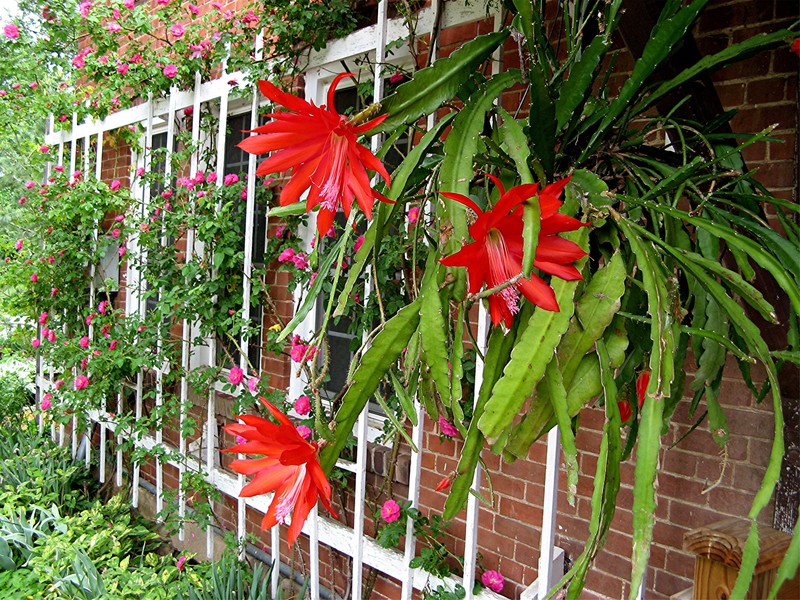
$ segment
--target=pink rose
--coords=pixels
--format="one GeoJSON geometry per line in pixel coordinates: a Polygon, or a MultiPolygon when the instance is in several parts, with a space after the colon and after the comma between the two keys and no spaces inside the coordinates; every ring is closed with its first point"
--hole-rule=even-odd
{"type": "Polygon", "coordinates": [[[235,386],[241,384],[244,378],[244,374],[242,369],[237,366],[233,366],[230,370],[228,374],[228,379],[231,384],[235,386]]]}
{"type": "Polygon", "coordinates": [[[56,390],[60,390],[61,386],[63,385],[64,381],[63,379],[58,379],[54,384],[56,390]]]}
{"type": "Polygon", "coordinates": [[[187,7],[190,12],[195,15],[199,15],[200,11],[199,7],[197,5],[190,3],[187,7]]]}
{"type": "Polygon", "coordinates": [[[43,397],[40,406],[42,410],[47,410],[51,408],[52,402],[52,394],[50,393],[46,393],[43,397]]]}
{"type": "Polygon", "coordinates": [[[85,389],[89,384],[89,380],[87,376],[83,375],[80,375],[75,378],[74,385],[74,389],[77,390],[85,389]]]}
{"type": "Polygon", "coordinates": [[[303,439],[307,440],[310,438],[312,433],[311,429],[304,425],[299,425],[296,429],[298,433],[303,439]]]}
{"type": "Polygon", "coordinates": [[[309,415],[311,408],[310,400],[308,396],[304,395],[296,398],[294,405],[294,409],[296,413],[302,416],[309,415]]]}
{"type": "Polygon", "coordinates": [[[170,29],[171,34],[175,37],[178,38],[182,37],[185,33],[185,29],[183,25],[179,23],[173,25],[170,29]]]}
{"type": "Polygon", "coordinates": [[[41,343],[39,339],[37,338],[32,338],[31,340],[31,344],[34,349],[38,349],[39,348],[41,343]]]}
{"type": "Polygon", "coordinates": [[[49,331],[47,338],[49,342],[54,343],[56,342],[56,336],[55,331],[51,330],[52,331],[49,331]]]}
{"type": "Polygon", "coordinates": [[[4,28],[4,32],[5,36],[9,39],[17,39],[19,36],[19,32],[18,28],[15,24],[11,23],[10,24],[6,24],[4,28]]]}
{"type": "Polygon", "coordinates": [[[238,182],[240,178],[235,174],[232,173],[225,175],[223,182],[226,186],[232,185],[238,182]]]}
{"type": "Polygon", "coordinates": [[[254,393],[256,392],[258,388],[259,380],[257,377],[252,377],[247,380],[247,386],[250,391],[250,392],[254,393]]]}
{"type": "Polygon", "coordinates": [[[397,521],[400,517],[401,512],[401,508],[397,502],[392,499],[388,499],[383,505],[381,509],[381,516],[387,523],[391,523],[397,521]]]}
{"type": "Polygon", "coordinates": [[[112,351],[116,349],[118,343],[116,339],[115,339],[111,341],[109,345],[109,350],[111,350],[112,351]]]}
{"type": "Polygon", "coordinates": [[[170,78],[174,78],[177,74],[177,67],[173,64],[169,64],[163,67],[163,73],[166,77],[170,78]]]}
{"type": "Polygon", "coordinates": [[[354,252],[358,252],[363,244],[364,242],[364,235],[360,235],[356,240],[356,241],[353,248],[354,252]]]}
{"type": "Polygon", "coordinates": [[[22,240],[24,239],[20,239],[16,241],[15,245],[15,249],[19,251],[20,250],[22,249],[24,241],[22,240]]]}
{"type": "Polygon", "coordinates": [[[458,429],[454,425],[444,418],[444,416],[440,415],[438,421],[439,427],[442,434],[449,437],[453,437],[458,435],[458,429]]]}
{"type": "Polygon", "coordinates": [[[40,324],[44,325],[47,321],[49,315],[47,311],[43,311],[40,315],[38,320],[39,324],[40,324]]]}
{"type": "Polygon", "coordinates": [[[118,179],[114,179],[109,185],[109,187],[112,191],[116,191],[120,189],[121,185],[121,183],[118,179]]]}
{"type": "Polygon", "coordinates": [[[179,571],[183,571],[185,567],[184,565],[187,559],[187,556],[183,555],[181,555],[178,559],[176,563],[176,566],[179,571]]]}
{"type": "Polygon", "coordinates": [[[79,340],[79,344],[81,348],[85,349],[89,347],[90,343],[88,336],[84,336],[79,340]]]}
{"type": "Polygon", "coordinates": [[[33,273],[30,277],[30,281],[33,283],[37,283],[38,281],[38,275],[35,273],[33,273]]]}
{"type": "Polygon", "coordinates": [[[410,224],[413,224],[417,222],[419,215],[420,210],[419,207],[414,206],[409,210],[408,215],[408,220],[410,224]]]}
{"type": "Polygon", "coordinates": [[[295,251],[291,248],[287,248],[282,251],[278,257],[278,262],[285,262],[292,261],[295,255],[295,251]]]}
{"type": "Polygon", "coordinates": [[[50,149],[48,145],[42,145],[39,150],[40,150],[41,153],[48,153],[50,149]]]}
{"type": "Polygon", "coordinates": [[[118,23],[114,21],[109,21],[111,22],[107,23],[106,28],[109,33],[116,33],[122,30],[121,26],[118,23]]]}
{"type": "Polygon", "coordinates": [[[499,572],[495,570],[484,571],[481,577],[481,582],[489,589],[499,594],[503,590],[505,581],[503,575],[499,572]]]}
{"type": "Polygon", "coordinates": [[[132,10],[135,6],[135,0],[124,0],[123,5],[126,9],[132,10]]]}
{"type": "Polygon", "coordinates": [[[306,255],[302,253],[298,253],[292,260],[295,267],[299,269],[304,270],[308,268],[310,263],[307,259],[306,255]]]}

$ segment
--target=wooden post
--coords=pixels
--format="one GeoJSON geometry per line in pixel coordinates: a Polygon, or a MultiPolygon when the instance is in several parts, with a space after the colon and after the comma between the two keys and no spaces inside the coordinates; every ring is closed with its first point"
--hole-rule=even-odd
{"type": "MultiPolygon", "coordinates": [[[[741,566],[742,554],[749,530],[749,521],[737,518],[729,518],[689,532],[684,537],[684,549],[696,555],[693,599],[698,600],[728,600],[741,566]]],[[[760,552],[746,600],[755,600],[767,597],[770,588],[775,579],[778,567],[783,559],[791,541],[791,536],[768,527],[759,525],[760,552]]],[[[794,579],[785,583],[776,597],[781,600],[791,600],[800,598],[800,573],[794,579]]]]}

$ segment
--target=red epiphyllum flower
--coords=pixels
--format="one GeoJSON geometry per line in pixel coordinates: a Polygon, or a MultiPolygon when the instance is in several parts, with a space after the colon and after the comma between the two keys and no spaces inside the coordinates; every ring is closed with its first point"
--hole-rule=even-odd
{"type": "Polygon", "coordinates": [[[245,139],[238,146],[252,154],[274,153],[259,165],[256,175],[265,175],[292,169],[291,179],[281,192],[279,203],[283,206],[296,202],[304,191],[309,190],[306,205],[307,212],[319,204],[320,210],[317,219],[317,229],[323,236],[330,228],[339,205],[348,218],[354,197],[365,216],[370,219],[374,198],[389,201],[372,189],[367,169],[375,171],[390,185],[390,177],[384,166],[368,149],[357,142],[357,136],[373,128],[387,117],[382,116],[355,126],[334,109],[334,95],[336,87],[343,78],[354,76],[348,72],[335,77],[328,92],[328,105],[320,107],[280,90],[270,82],[260,81],[259,86],[262,93],[273,102],[284,107],[287,111],[269,114],[273,121],[251,131],[258,134],[245,139]]]}
{"type": "Polygon", "coordinates": [[[245,424],[234,424],[223,427],[227,431],[246,440],[224,451],[248,454],[261,455],[260,458],[234,460],[230,466],[237,473],[256,476],[240,492],[240,497],[248,497],[275,492],[272,502],[262,521],[262,530],[280,523],[286,524],[291,513],[291,524],[288,531],[288,541],[290,545],[296,540],[311,510],[319,498],[333,516],[337,516],[330,504],[331,487],[317,459],[318,444],[303,439],[289,419],[272,404],[262,397],[262,401],[278,424],[258,416],[242,415],[238,417],[245,424]]]}
{"type": "MultiPolygon", "coordinates": [[[[545,187],[539,192],[538,184],[523,184],[506,191],[498,179],[490,175],[500,191],[500,198],[494,207],[484,212],[468,197],[452,193],[441,193],[446,197],[461,203],[477,213],[478,217],[468,230],[475,241],[454,254],[440,260],[445,266],[463,266],[468,268],[469,293],[476,293],[484,286],[491,288],[506,282],[521,273],[523,253],[523,203],[530,198],[538,198],[541,214],[541,225],[535,257],[534,266],[541,271],[568,280],[583,279],[573,263],[587,254],[576,243],[559,237],[555,234],[578,229],[589,224],[557,212],[562,203],[558,198],[568,181],[568,177],[545,187]]],[[[519,310],[519,294],[545,310],[558,311],[559,307],[553,289],[537,275],[532,274],[530,279],[522,279],[489,297],[489,308],[492,321],[496,327],[502,320],[507,328],[512,325],[513,317],[519,310]]]]}

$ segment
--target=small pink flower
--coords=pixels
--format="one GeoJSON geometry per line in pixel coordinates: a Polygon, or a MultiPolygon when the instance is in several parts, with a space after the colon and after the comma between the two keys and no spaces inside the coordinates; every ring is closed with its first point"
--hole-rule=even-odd
{"type": "Polygon", "coordinates": [[[19,36],[19,32],[18,28],[15,24],[11,23],[5,25],[4,30],[4,35],[9,39],[17,39],[19,36]]]}
{"type": "Polygon", "coordinates": [[[19,251],[20,250],[22,249],[24,241],[23,239],[20,239],[16,241],[15,245],[15,249],[19,251]]]}
{"type": "Polygon", "coordinates": [[[107,304],[108,304],[106,300],[102,300],[98,305],[98,309],[97,309],[99,313],[105,315],[107,311],[107,304]]]}
{"type": "Polygon", "coordinates": [[[123,2],[123,6],[127,9],[132,10],[135,6],[135,0],[124,0],[123,2]]]}
{"type": "Polygon", "coordinates": [[[258,388],[259,380],[257,377],[252,377],[247,380],[247,386],[250,391],[250,392],[254,393],[256,392],[258,388]]]}
{"type": "Polygon", "coordinates": [[[44,325],[47,321],[49,315],[47,311],[43,311],[40,315],[38,321],[38,323],[44,325]]]}
{"type": "Polygon", "coordinates": [[[33,273],[30,277],[30,281],[33,283],[37,283],[38,281],[38,275],[35,273],[33,273]]]}
{"type": "Polygon", "coordinates": [[[175,23],[177,24],[172,25],[170,29],[171,34],[175,37],[178,38],[182,37],[185,33],[185,29],[183,25],[179,23],[175,23]]]}
{"type": "Polygon", "coordinates": [[[231,384],[235,386],[241,384],[244,378],[244,374],[241,368],[237,366],[233,366],[230,370],[228,374],[228,379],[231,384]]]}
{"type": "Polygon", "coordinates": [[[187,556],[183,555],[182,555],[177,559],[176,564],[176,566],[179,571],[183,571],[185,567],[185,563],[187,559],[187,556]]]}
{"type": "Polygon", "coordinates": [[[443,435],[450,437],[454,437],[458,435],[458,429],[451,423],[445,419],[443,415],[440,415],[438,420],[439,428],[443,435]]]}
{"type": "Polygon", "coordinates": [[[399,72],[394,72],[389,78],[389,82],[393,84],[397,84],[403,80],[404,76],[403,74],[399,72]]]}
{"type": "Polygon", "coordinates": [[[309,414],[311,409],[310,398],[305,395],[299,397],[295,400],[294,407],[295,412],[299,415],[304,416],[309,414]]]}
{"type": "Polygon", "coordinates": [[[58,379],[54,384],[56,390],[60,390],[61,386],[63,385],[64,381],[63,379],[58,379]]]}
{"type": "Polygon", "coordinates": [[[312,272],[312,273],[309,280],[309,285],[313,285],[314,282],[318,274],[317,272],[312,272]]]}
{"type": "Polygon", "coordinates": [[[419,213],[420,211],[419,207],[415,206],[409,210],[408,215],[408,220],[410,224],[412,224],[416,223],[419,217],[419,213]]]}
{"type": "Polygon", "coordinates": [[[84,336],[79,340],[79,344],[81,348],[85,349],[89,347],[90,343],[88,336],[84,336]]]}
{"type": "Polygon", "coordinates": [[[106,64],[107,64],[109,60],[107,55],[102,55],[97,58],[98,62],[105,65],[106,64]]]}
{"type": "Polygon", "coordinates": [[[89,380],[87,376],[83,375],[79,375],[75,378],[74,385],[74,389],[77,390],[85,389],[89,384],[89,380]]]}
{"type": "Polygon", "coordinates": [[[89,12],[92,6],[92,2],[89,0],[79,3],[79,11],[81,15],[84,19],[88,17],[89,12]]]}
{"type": "Polygon", "coordinates": [[[55,297],[59,290],[59,288],[57,287],[55,287],[51,289],[51,297],[55,297]]]}
{"type": "Polygon", "coordinates": [[[504,587],[505,580],[502,574],[495,570],[484,571],[481,577],[481,582],[489,589],[497,593],[501,593],[504,587]]]}
{"type": "Polygon", "coordinates": [[[292,261],[295,255],[295,252],[293,248],[287,248],[282,251],[278,257],[278,262],[285,262],[292,261]]]}
{"type": "Polygon", "coordinates": [[[303,343],[299,335],[295,335],[292,340],[290,354],[292,361],[300,363],[302,361],[308,362],[313,359],[316,349],[315,347],[311,347],[309,351],[309,346],[303,343]]]}
{"type": "Polygon", "coordinates": [[[28,180],[25,182],[25,186],[27,189],[31,189],[35,187],[36,187],[36,182],[32,180],[28,180]]]}
{"type": "Polygon", "coordinates": [[[199,15],[200,11],[199,7],[197,5],[190,3],[187,7],[190,12],[195,15],[199,15]]]}
{"type": "Polygon", "coordinates": [[[49,342],[54,343],[56,342],[56,336],[55,331],[51,330],[50,330],[48,334],[47,338],[49,342]]]}
{"type": "Polygon", "coordinates": [[[138,177],[142,177],[144,175],[145,171],[146,170],[142,167],[140,167],[136,169],[136,174],[138,177]]]}
{"type": "Polygon", "coordinates": [[[111,232],[111,236],[114,238],[119,238],[121,231],[119,228],[114,228],[111,232]]]}
{"type": "Polygon", "coordinates": [[[121,185],[121,183],[118,179],[114,179],[109,185],[109,187],[112,191],[116,191],[120,189],[121,185]]]}
{"type": "Polygon", "coordinates": [[[118,343],[119,342],[115,339],[111,341],[109,345],[109,350],[113,351],[114,350],[116,349],[118,343]]]}
{"type": "Polygon", "coordinates": [[[43,397],[41,402],[40,407],[43,410],[47,410],[51,408],[52,402],[52,394],[50,393],[46,393],[43,397]]]}
{"type": "Polygon", "coordinates": [[[311,436],[312,432],[311,429],[304,425],[300,425],[296,428],[298,433],[303,439],[308,440],[311,436]]]}
{"type": "Polygon", "coordinates": [[[34,349],[38,349],[40,347],[41,343],[39,339],[37,338],[32,338],[31,340],[31,344],[34,349]]]}
{"type": "Polygon", "coordinates": [[[166,77],[170,78],[174,78],[177,74],[177,67],[173,64],[169,64],[163,67],[163,73],[166,77]]]}
{"type": "Polygon", "coordinates": [[[114,21],[110,21],[106,26],[106,30],[110,33],[115,33],[120,32],[122,28],[118,23],[114,21]]]}
{"type": "Polygon", "coordinates": [[[287,229],[285,225],[279,225],[278,227],[277,225],[275,232],[275,236],[279,238],[283,238],[285,233],[287,229]]]}
{"type": "Polygon", "coordinates": [[[363,244],[364,242],[364,235],[360,235],[356,240],[356,241],[353,248],[354,252],[358,252],[363,244]]]}
{"type": "Polygon", "coordinates": [[[233,173],[229,174],[225,175],[223,182],[226,186],[232,185],[238,182],[239,180],[239,176],[233,173]]]}
{"type": "Polygon", "coordinates": [[[125,254],[127,250],[127,249],[125,246],[121,246],[118,251],[119,257],[122,258],[125,254]]]}
{"type": "Polygon", "coordinates": [[[50,149],[48,145],[45,144],[45,145],[40,146],[40,149],[39,149],[41,153],[48,153],[50,149]]]}
{"type": "Polygon", "coordinates": [[[299,269],[304,270],[308,268],[310,264],[305,254],[301,253],[297,253],[292,260],[295,267],[299,269]]]}
{"type": "Polygon", "coordinates": [[[381,516],[387,523],[391,523],[397,521],[400,517],[401,512],[401,508],[397,502],[392,499],[388,499],[383,505],[381,509],[381,516]]]}

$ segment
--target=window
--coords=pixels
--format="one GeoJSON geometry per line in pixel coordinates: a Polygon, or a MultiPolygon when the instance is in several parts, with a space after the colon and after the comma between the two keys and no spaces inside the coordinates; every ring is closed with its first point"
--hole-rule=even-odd
{"type": "MultiPolygon", "coordinates": [[[[228,129],[226,136],[224,163],[221,175],[236,174],[243,180],[248,170],[249,155],[236,145],[249,135],[244,131],[250,129],[251,116],[248,112],[228,117],[227,121],[228,129]]],[[[250,308],[250,326],[251,334],[249,338],[247,357],[249,364],[258,371],[260,367],[261,355],[261,329],[263,314],[263,306],[259,299],[254,299],[250,308]]],[[[252,264],[254,268],[263,267],[266,243],[266,214],[264,205],[256,200],[254,218],[254,229],[252,241],[252,264]]],[[[228,336],[218,336],[217,364],[228,367],[238,364],[240,357],[239,340],[228,336]]],[[[244,234],[246,219],[246,205],[243,201],[238,208],[241,215],[241,230],[244,234]]],[[[241,293],[241,289],[230,290],[230,294],[241,293]]],[[[245,238],[242,234],[242,245],[245,238]]]]}

